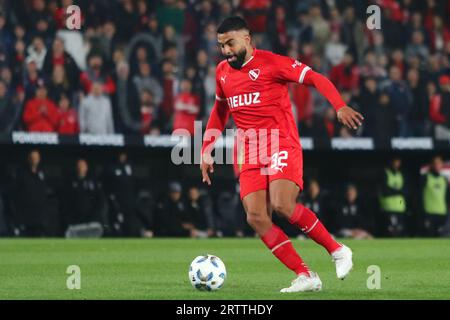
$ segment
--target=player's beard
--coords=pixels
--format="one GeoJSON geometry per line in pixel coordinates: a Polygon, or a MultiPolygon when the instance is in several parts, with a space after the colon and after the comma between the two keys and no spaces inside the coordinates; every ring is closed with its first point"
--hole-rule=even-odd
{"type": "Polygon", "coordinates": [[[236,54],[229,56],[227,56],[227,60],[231,67],[238,70],[241,68],[244,62],[247,52],[245,48],[244,48],[236,54]],[[235,58],[232,62],[228,59],[232,57],[236,57],[235,58]]]}

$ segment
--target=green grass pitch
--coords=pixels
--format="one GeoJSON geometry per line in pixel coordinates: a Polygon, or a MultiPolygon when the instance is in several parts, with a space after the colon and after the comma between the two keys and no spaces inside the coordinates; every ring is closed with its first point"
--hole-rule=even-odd
{"type": "Polygon", "coordinates": [[[320,274],[323,284],[322,292],[308,293],[282,294],[278,291],[289,284],[294,275],[272,256],[258,239],[223,239],[201,240],[175,239],[126,240],[122,239],[78,240],[51,239],[37,240],[23,240],[1,239],[0,244],[0,299],[212,299],[430,299],[450,299],[450,239],[421,239],[345,241],[353,250],[355,267],[349,277],[343,281],[336,279],[334,265],[325,250],[311,241],[293,240],[294,245],[311,268],[320,274]],[[222,258],[226,265],[228,274],[224,287],[216,292],[200,292],[193,289],[188,280],[188,268],[192,258],[205,253],[213,254],[222,258]],[[69,276],[66,272],[68,265],[78,265],[81,270],[81,290],[67,290],[66,281],[69,276]],[[367,267],[375,264],[381,268],[381,289],[367,289],[367,267]]]}

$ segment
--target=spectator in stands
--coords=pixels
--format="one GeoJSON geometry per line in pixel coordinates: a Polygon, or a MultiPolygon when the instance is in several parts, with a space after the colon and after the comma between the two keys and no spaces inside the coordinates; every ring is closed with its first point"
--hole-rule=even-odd
{"type": "Polygon", "coordinates": [[[389,72],[389,77],[390,81],[388,86],[386,87],[386,91],[389,95],[390,101],[396,116],[397,123],[398,127],[398,133],[400,137],[410,137],[412,134],[411,118],[413,110],[413,97],[411,91],[406,82],[402,80],[402,76],[400,68],[396,66],[391,66],[389,72]]]}
{"type": "Polygon", "coordinates": [[[31,10],[27,12],[28,14],[28,29],[33,30],[32,35],[36,35],[42,37],[47,45],[50,40],[54,31],[54,25],[52,17],[48,13],[46,6],[45,0],[36,0],[31,3],[31,10]]]}
{"type": "Polygon", "coordinates": [[[361,66],[360,71],[360,76],[365,78],[370,77],[372,77],[379,80],[384,79],[387,75],[387,73],[385,69],[378,65],[375,53],[371,50],[370,50],[366,52],[364,60],[364,64],[361,66]]]}
{"type": "Polygon", "coordinates": [[[406,226],[407,202],[406,200],[407,192],[405,177],[401,169],[402,165],[402,161],[400,157],[395,157],[390,161],[390,165],[384,169],[384,173],[381,175],[382,179],[380,187],[380,203],[381,215],[379,218],[379,226],[383,226],[387,224],[387,231],[388,235],[393,237],[404,236],[407,234],[406,226]]]}
{"type": "Polygon", "coordinates": [[[433,82],[429,82],[427,89],[430,103],[429,110],[430,114],[430,118],[434,124],[435,134],[436,139],[450,139],[450,76],[444,75],[439,78],[439,83],[441,91],[440,93],[437,93],[436,88],[433,82]]]}
{"type": "MultiPolygon", "coordinates": [[[[363,132],[364,136],[373,137],[378,133],[375,129],[375,125],[377,122],[375,116],[377,112],[379,97],[379,91],[377,87],[377,83],[374,77],[367,77],[364,81],[364,85],[361,91],[360,96],[361,113],[364,114],[365,122],[363,125],[363,132]]],[[[379,123],[382,124],[382,122],[379,123]]]]}
{"type": "Polygon", "coordinates": [[[62,95],[66,96],[72,103],[73,93],[73,89],[68,79],[66,74],[66,70],[64,69],[64,65],[56,65],[53,69],[51,80],[48,86],[49,96],[53,101],[58,101],[62,95]]]}
{"type": "Polygon", "coordinates": [[[87,160],[80,157],[76,162],[75,175],[66,186],[66,188],[63,195],[65,207],[64,213],[65,213],[65,226],[83,224],[97,222],[103,226],[107,226],[107,209],[103,189],[101,184],[89,171],[89,166],[87,160]]]}
{"type": "Polygon", "coordinates": [[[14,201],[14,206],[16,210],[12,221],[15,227],[15,234],[28,237],[42,237],[48,235],[48,213],[49,205],[47,197],[47,183],[45,174],[41,167],[41,158],[39,150],[31,150],[28,155],[28,162],[26,167],[18,171],[13,188],[14,201]]]}
{"type": "Polygon", "coordinates": [[[157,107],[154,101],[152,91],[148,90],[149,89],[145,89],[141,92],[140,99],[140,104],[142,127],[141,132],[142,134],[159,135],[161,131],[160,129],[163,119],[163,115],[159,107],[157,107]]]}
{"type": "Polygon", "coordinates": [[[162,110],[164,113],[165,117],[170,118],[174,111],[174,102],[175,98],[174,93],[174,89],[177,82],[175,70],[175,66],[169,61],[165,60],[162,65],[163,79],[162,81],[164,93],[163,101],[161,105],[162,110]]]}
{"type": "Polygon", "coordinates": [[[311,24],[313,32],[313,42],[315,46],[315,52],[323,52],[325,45],[328,41],[330,37],[330,25],[329,21],[325,20],[322,14],[321,7],[318,3],[312,5],[309,12],[309,16],[311,17],[311,24]]]}
{"type": "Polygon", "coordinates": [[[255,33],[260,33],[266,31],[268,13],[271,5],[271,1],[267,0],[259,0],[255,1],[249,0],[244,0],[240,2],[240,9],[243,11],[245,20],[246,20],[251,30],[255,33]]]}
{"type": "Polygon", "coordinates": [[[192,82],[186,79],[182,79],[180,86],[180,94],[176,96],[175,101],[174,107],[175,111],[173,123],[173,131],[180,129],[184,130],[184,132],[193,136],[194,134],[194,123],[200,111],[200,105],[199,96],[192,94],[192,82]]]}
{"type": "Polygon", "coordinates": [[[64,40],[56,36],[52,44],[52,50],[47,53],[45,59],[43,69],[44,73],[49,76],[53,74],[53,69],[58,65],[63,65],[69,83],[72,88],[77,89],[79,86],[80,70],[77,64],[74,59],[69,53],[65,51],[65,47],[64,40]]]}
{"type": "Polygon", "coordinates": [[[11,48],[12,43],[13,39],[11,34],[9,30],[6,25],[7,23],[7,19],[4,13],[5,12],[0,12],[0,40],[2,45],[5,49],[9,51],[11,48]]]}
{"type": "Polygon", "coordinates": [[[12,97],[7,91],[7,87],[4,81],[0,79],[0,134],[10,134],[17,124],[17,123],[20,118],[20,113],[21,109],[18,101],[12,97]]]}
{"type": "Polygon", "coordinates": [[[210,59],[212,61],[216,63],[220,62],[219,54],[217,48],[217,25],[212,21],[210,21],[206,26],[203,33],[200,35],[199,46],[201,48],[206,51],[207,55],[210,59]]]}
{"type": "Polygon", "coordinates": [[[26,102],[23,115],[23,120],[28,132],[56,132],[58,127],[59,115],[58,109],[54,102],[47,97],[47,89],[43,80],[39,78],[37,85],[36,93],[34,98],[26,102]]]}
{"type": "Polygon", "coordinates": [[[44,63],[45,57],[47,53],[47,49],[45,45],[44,40],[39,36],[35,36],[31,44],[27,49],[28,57],[32,58],[36,63],[38,70],[42,70],[44,63]]]}
{"type": "MultiPolygon", "coordinates": [[[[343,14],[343,18],[341,30],[341,39],[344,44],[348,47],[348,53],[352,56],[354,61],[361,62],[363,57],[364,47],[365,49],[364,40],[364,28],[362,22],[357,19],[355,12],[355,8],[352,6],[347,6],[344,10],[343,14]]],[[[386,29],[385,25],[382,30],[386,29]]]]}
{"type": "Polygon", "coordinates": [[[429,36],[431,47],[431,52],[443,52],[445,48],[445,44],[450,42],[450,31],[448,25],[444,25],[442,17],[438,15],[433,15],[433,27],[431,31],[430,29],[429,36]]]}
{"type": "Polygon", "coordinates": [[[98,48],[102,56],[104,56],[107,60],[111,60],[114,51],[117,45],[118,40],[117,39],[116,27],[114,22],[107,20],[103,25],[101,30],[102,30],[98,37],[98,43],[99,41],[98,48]]]}
{"type": "MultiPolygon", "coordinates": [[[[243,237],[244,224],[245,222],[243,208],[239,200],[239,190],[238,192],[239,185],[236,190],[234,187],[232,189],[224,188],[220,191],[215,201],[215,211],[214,222],[216,234],[218,237],[229,236],[243,237]]],[[[254,234],[252,229],[252,234],[254,234]]]]}
{"type": "Polygon", "coordinates": [[[26,55],[25,50],[26,46],[24,41],[21,39],[19,39],[15,41],[15,42],[13,50],[14,50],[9,58],[9,62],[12,74],[15,81],[16,82],[22,82],[22,78],[24,77],[25,69],[25,63],[26,55]]]}
{"type": "Polygon", "coordinates": [[[406,58],[408,59],[412,57],[413,56],[417,56],[419,57],[421,61],[427,61],[429,54],[429,50],[425,44],[424,41],[424,34],[420,31],[417,30],[412,33],[411,40],[406,49],[406,58]]]}
{"type": "Polygon", "coordinates": [[[341,63],[343,60],[347,48],[344,44],[340,42],[339,35],[340,34],[336,32],[332,32],[330,36],[330,41],[325,45],[324,54],[324,55],[328,61],[331,65],[333,67],[341,63]]]}
{"type": "Polygon", "coordinates": [[[169,185],[169,193],[162,201],[158,203],[157,210],[157,214],[155,218],[155,225],[156,229],[155,232],[157,236],[186,237],[195,235],[194,228],[191,217],[190,217],[182,200],[182,188],[180,183],[176,182],[171,182],[169,185]]]}
{"type": "Polygon", "coordinates": [[[329,215],[329,207],[327,207],[327,201],[326,197],[324,193],[321,189],[321,187],[317,179],[310,179],[306,192],[301,200],[304,206],[314,211],[320,220],[323,221],[332,222],[329,215]]]}
{"type": "Polygon", "coordinates": [[[439,236],[441,233],[441,228],[444,226],[448,219],[448,205],[450,198],[448,190],[448,179],[440,173],[444,165],[443,160],[441,156],[434,156],[430,163],[429,171],[422,176],[421,181],[421,199],[423,215],[424,236],[439,236]]]}
{"type": "Polygon", "coordinates": [[[84,133],[99,134],[114,134],[114,126],[113,122],[111,102],[109,97],[103,93],[104,84],[97,82],[93,82],[91,88],[91,92],[82,102],[80,106],[79,114],[80,132],[84,133]]]}
{"type": "Polygon", "coordinates": [[[139,237],[153,233],[149,228],[152,220],[151,213],[148,207],[145,213],[137,206],[138,190],[133,166],[130,162],[127,152],[124,151],[119,153],[117,160],[108,170],[107,185],[107,191],[109,194],[109,199],[112,205],[112,213],[111,224],[114,225],[114,234],[121,236],[134,237],[139,237]]]}
{"type": "Polygon", "coordinates": [[[12,96],[16,95],[17,100],[21,102],[22,103],[25,97],[24,90],[23,92],[23,87],[17,85],[16,81],[13,77],[11,70],[7,67],[6,66],[2,68],[0,68],[0,77],[1,81],[3,81],[6,87],[7,91],[7,93],[11,95],[12,96]]]}
{"type": "Polygon", "coordinates": [[[268,36],[270,40],[273,52],[284,55],[287,53],[288,39],[286,17],[286,11],[284,7],[279,5],[274,8],[274,12],[272,16],[267,23],[267,30],[268,36]]]}
{"type": "Polygon", "coordinates": [[[97,83],[101,83],[102,87],[102,91],[106,94],[111,95],[115,93],[116,89],[116,85],[112,78],[109,74],[105,69],[103,58],[100,54],[93,52],[88,57],[88,67],[86,71],[80,74],[80,81],[83,88],[86,93],[91,92],[91,88],[95,82],[97,83]]]}
{"type": "Polygon", "coordinates": [[[341,237],[345,237],[357,239],[371,239],[372,235],[368,232],[369,220],[365,213],[368,210],[363,206],[363,202],[359,200],[358,190],[355,184],[349,184],[346,188],[345,196],[338,209],[337,215],[335,219],[337,226],[337,235],[341,237]]]}
{"type": "Polygon", "coordinates": [[[333,67],[330,72],[330,79],[335,85],[339,90],[355,91],[358,87],[359,83],[359,72],[357,66],[354,65],[354,58],[351,53],[347,52],[344,56],[342,63],[339,64],[333,67]]]}
{"type": "Polygon", "coordinates": [[[193,229],[191,233],[191,237],[196,237],[201,238],[212,237],[214,234],[214,228],[213,211],[211,200],[206,193],[202,195],[200,190],[195,186],[191,186],[188,191],[187,211],[192,220],[193,225],[193,229]]]}
{"type": "Polygon", "coordinates": [[[145,90],[153,92],[153,99],[156,106],[159,106],[162,101],[163,97],[163,90],[158,80],[152,75],[151,70],[150,64],[146,62],[141,62],[139,65],[139,74],[133,77],[133,82],[135,85],[139,94],[141,94],[145,90]]]}
{"type": "Polygon", "coordinates": [[[64,135],[74,135],[79,133],[80,129],[79,130],[78,114],[76,110],[70,106],[70,102],[68,97],[62,94],[59,99],[58,105],[59,113],[57,129],[57,133],[64,135]]]}
{"type": "Polygon", "coordinates": [[[137,27],[139,31],[141,31],[145,30],[145,29],[148,24],[150,19],[149,14],[150,16],[150,9],[148,8],[147,1],[145,0],[138,0],[137,3],[137,11],[136,9],[138,16],[138,23],[137,27]]]}
{"type": "Polygon", "coordinates": [[[24,76],[23,82],[23,87],[25,91],[25,99],[27,100],[33,97],[34,97],[36,90],[37,85],[38,87],[38,80],[43,79],[42,75],[37,68],[37,65],[33,58],[29,57],[25,60],[26,66],[26,70],[24,76]]]}
{"type": "Polygon", "coordinates": [[[423,80],[420,76],[419,70],[415,69],[408,70],[406,78],[407,84],[410,89],[412,94],[413,106],[411,120],[412,132],[414,136],[425,136],[430,134],[429,125],[430,127],[429,118],[429,105],[427,97],[426,88],[423,80]]]}

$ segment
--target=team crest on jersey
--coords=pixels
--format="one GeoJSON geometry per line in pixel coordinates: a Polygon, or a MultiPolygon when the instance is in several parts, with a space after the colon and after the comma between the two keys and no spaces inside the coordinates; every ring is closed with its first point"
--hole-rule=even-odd
{"type": "Polygon", "coordinates": [[[301,66],[303,64],[301,63],[297,60],[295,60],[295,62],[291,65],[293,69],[294,67],[294,70],[297,66],[301,66]]]}
{"type": "Polygon", "coordinates": [[[259,76],[260,72],[260,70],[258,69],[254,69],[250,70],[248,74],[251,79],[251,80],[256,81],[259,76]]]}

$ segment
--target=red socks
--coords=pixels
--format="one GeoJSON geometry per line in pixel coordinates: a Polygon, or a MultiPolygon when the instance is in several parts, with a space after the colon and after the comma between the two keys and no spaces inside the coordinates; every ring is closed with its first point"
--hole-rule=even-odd
{"type": "Polygon", "coordinates": [[[295,225],[299,227],[306,235],[317,243],[323,246],[330,254],[342,246],[330,235],[330,234],[324,226],[310,209],[298,203],[295,208],[292,216],[289,220],[290,223],[295,225]]]}
{"type": "Polygon", "coordinates": [[[287,267],[296,273],[297,275],[303,273],[308,273],[309,269],[295,250],[291,242],[285,233],[276,225],[272,224],[272,226],[261,238],[264,243],[281,262],[287,267]]]}

